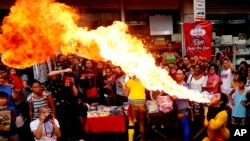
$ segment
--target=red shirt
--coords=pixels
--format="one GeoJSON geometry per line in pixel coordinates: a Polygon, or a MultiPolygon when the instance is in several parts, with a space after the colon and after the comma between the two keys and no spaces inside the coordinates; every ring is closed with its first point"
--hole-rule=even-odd
{"type": "Polygon", "coordinates": [[[21,79],[21,78],[13,74],[10,74],[9,77],[9,79],[4,80],[4,84],[9,83],[13,84],[14,85],[13,89],[23,89],[24,85],[23,87],[23,83],[21,79]]]}

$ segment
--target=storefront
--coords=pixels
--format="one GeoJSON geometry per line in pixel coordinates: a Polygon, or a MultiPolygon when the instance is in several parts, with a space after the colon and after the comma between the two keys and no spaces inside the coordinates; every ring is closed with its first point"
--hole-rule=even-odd
{"type": "MultiPolygon", "coordinates": [[[[58,0],[58,1],[77,8],[81,16],[81,18],[78,24],[89,28],[90,29],[94,29],[100,26],[106,26],[110,25],[115,21],[119,20],[127,23],[129,27],[129,32],[133,35],[137,36],[140,38],[145,38],[151,36],[151,40],[145,40],[154,45],[149,49],[160,53],[164,49],[163,44],[167,41],[173,40],[178,43],[175,46],[182,55],[185,55],[185,45],[180,42],[184,39],[181,36],[182,30],[180,22],[193,22],[194,17],[193,6],[193,0],[159,0],[155,1],[143,0],[91,0],[93,1],[85,0],[58,0]],[[150,26],[154,21],[149,17],[156,16],[154,15],[167,16],[171,16],[172,20],[172,26],[173,30],[172,33],[162,34],[157,35],[157,34],[152,35],[152,27],[150,26]]],[[[249,13],[250,13],[249,7],[250,7],[249,3],[245,0],[236,1],[218,0],[206,0],[206,20],[213,22],[213,30],[212,55],[219,51],[223,52],[226,55],[231,58],[234,64],[239,64],[240,61],[246,59],[250,64],[250,59],[247,55],[250,51],[250,41],[247,34],[250,29],[249,23],[250,19],[249,13]],[[232,53],[236,51],[236,54],[232,53]]],[[[9,8],[14,4],[14,0],[4,0],[0,2],[1,14],[1,19],[8,14],[9,8]]]]}
{"type": "Polygon", "coordinates": [[[206,12],[207,20],[213,23],[213,53],[220,51],[230,58],[237,68],[241,61],[246,60],[250,64],[249,52],[250,54],[250,40],[249,36],[250,28],[250,15],[249,17],[250,12],[249,8],[250,6],[248,2],[244,0],[237,1],[215,0],[208,0],[206,6],[206,12]]]}

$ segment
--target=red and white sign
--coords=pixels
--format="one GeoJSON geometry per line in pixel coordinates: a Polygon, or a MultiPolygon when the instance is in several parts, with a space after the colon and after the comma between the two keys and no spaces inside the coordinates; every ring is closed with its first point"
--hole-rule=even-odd
{"type": "Polygon", "coordinates": [[[186,51],[186,55],[190,56],[193,59],[197,61],[199,60],[210,59],[211,57],[211,50],[212,32],[212,24],[207,22],[197,22],[195,23],[184,23],[184,35],[186,51]]]}
{"type": "Polygon", "coordinates": [[[194,21],[196,22],[201,21],[205,21],[206,17],[204,16],[206,15],[205,10],[205,0],[195,0],[193,1],[194,3],[194,21]]]}

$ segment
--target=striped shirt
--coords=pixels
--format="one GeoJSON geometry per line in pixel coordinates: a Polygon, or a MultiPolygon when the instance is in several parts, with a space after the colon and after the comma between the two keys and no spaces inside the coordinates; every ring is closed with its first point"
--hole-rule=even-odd
{"type": "Polygon", "coordinates": [[[38,109],[41,107],[46,107],[50,109],[51,112],[51,110],[48,105],[46,101],[48,96],[49,96],[49,93],[45,92],[43,92],[43,97],[38,99],[37,99],[33,96],[36,94],[32,93],[28,98],[27,101],[32,102],[33,108],[33,120],[35,120],[39,118],[38,113],[38,109]]]}

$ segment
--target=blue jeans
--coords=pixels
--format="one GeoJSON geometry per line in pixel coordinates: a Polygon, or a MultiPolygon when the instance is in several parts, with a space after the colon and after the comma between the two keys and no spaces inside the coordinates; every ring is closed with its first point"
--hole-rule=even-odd
{"type": "Polygon", "coordinates": [[[184,134],[184,141],[189,141],[190,139],[190,134],[189,123],[189,119],[187,115],[185,118],[184,116],[181,120],[181,123],[183,128],[184,134]]]}

